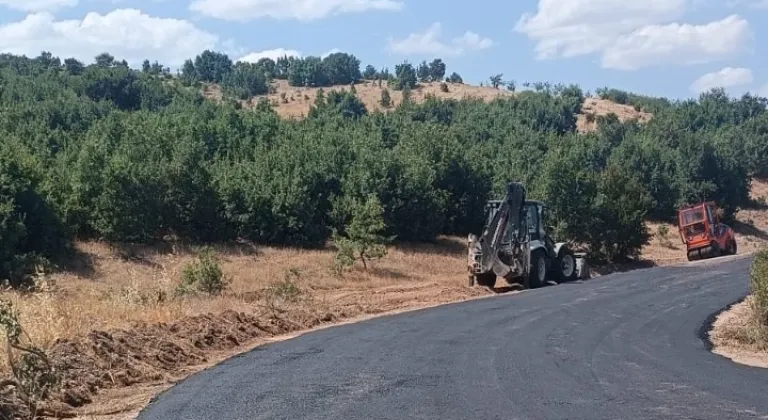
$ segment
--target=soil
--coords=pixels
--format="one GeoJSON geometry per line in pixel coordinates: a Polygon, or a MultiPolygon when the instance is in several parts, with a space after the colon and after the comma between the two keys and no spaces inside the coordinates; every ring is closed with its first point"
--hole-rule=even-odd
{"type": "MultiPolygon", "coordinates": [[[[291,334],[369,317],[480,297],[494,295],[490,289],[474,289],[431,284],[406,287],[386,287],[374,292],[352,291],[334,293],[334,307],[327,307],[317,302],[296,302],[290,305],[279,305],[251,314],[229,310],[216,314],[206,314],[185,318],[173,323],[137,324],[128,329],[89,332],[85,337],[57,340],[47,351],[51,361],[61,376],[61,386],[52,397],[39,406],[38,410],[50,416],[101,419],[123,418],[147,403],[150,396],[179,380],[235,354],[272,340],[290,338],[291,334]]],[[[11,387],[0,396],[0,415],[9,418],[28,418],[30,411],[11,387]]]]}
{"type": "Polygon", "coordinates": [[[753,321],[751,303],[750,298],[733,306],[719,315],[716,319],[709,334],[713,352],[741,364],[768,369],[768,326],[761,326],[753,321]]]}
{"type": "MultiPolygon", "coordinates": [[[[268,99],[279,115],[285,118],[304,118],[313,104],[320,88],[290,86],[285,80],[276,80],[272,82],[275,93],[255,97],[247,101],[240,101],[244,106],[253,107],[263,98],[268,99]]],[[[443,90],[438,82],[419,83],[419,86],[411,91],[411,99],[417,103],[421,103],[430,95],[442,99],[450,99],[477,98],[490,103],[494,98],[515,96],[514,92],[489,86],[479,86],[446,82],[447,91],[443,90]]],[[[635,110],[632,106],[619,104],[595,97],[585,98],[581,114],[577,115],[577,131],[583,133],[596,130],[596,122],[590,118],[615,113],[622,122],[633,119],[644,122],[651,120],[652,114],[635,110]]],[[[355,91],[368,110],[372,112],[376,110],[387,111],[380,103],[382,90],[388,89],[391,97],[391,105],[389,109],[393,109],[402,102],[402,92],[391,88],[386,81],[379,87],[378,82],[364,81],[354,85],[355,91]]],[[[203,87],[203,94],[207,99],[221,100],[222,92],[219,86],[214,84],[208,84],[203,87]]],[[[322,88],[326,92],[331,90],[348,91],[351,86],[342,85],[322,88]]]]}

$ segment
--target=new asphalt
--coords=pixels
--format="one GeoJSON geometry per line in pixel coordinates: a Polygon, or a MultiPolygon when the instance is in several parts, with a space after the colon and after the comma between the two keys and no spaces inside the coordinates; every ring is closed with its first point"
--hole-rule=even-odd
{"type": "Polygon", "coordinates": [[[422,310],[317,331],[289,340],[265,345],[195,375],[169,389],[143,410],[138,419],[283,419],[289,420],[467,419],[498,420],[547,419],[589,420],[610,419],[768,419],[768,370],[740,365],[709,351],[705,335],[715,314],[748,294],[750,257],[730,257],[671,267],[658,267],[422,310]]]}

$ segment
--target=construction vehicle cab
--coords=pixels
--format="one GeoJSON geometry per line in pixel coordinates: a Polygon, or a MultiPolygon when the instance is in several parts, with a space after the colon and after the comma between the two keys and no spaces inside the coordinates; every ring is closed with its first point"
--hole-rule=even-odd
{"type": "Polygon", "coordinates": [[[513,182],[508,185],[506,197],[502,200],[491,200],[486,204],[487,217],[482,236],[468,235],[468,266],[470,287],[475,284],[488,287],[494,287],[497,277],[502,277],[509,283],[518,283],[528,288],[542,287],[548,279],[559,281],[573,280],[578,277],[576,256],[565,243],[557,243],[552,240],[547,223],[550,215],[544,202],[525,199],[525,189],[522,184],[513,182]]]}
{"type": "Polygon", "coordinates": [[[720,221],[716,204],[710,201],[683,207],[678,210],[678,227],[682,242],[687,246],[687,257],[689,261],[717,257],[723,255],[733,255],[737,253],[737,246],[733,229],[720,221]]]}

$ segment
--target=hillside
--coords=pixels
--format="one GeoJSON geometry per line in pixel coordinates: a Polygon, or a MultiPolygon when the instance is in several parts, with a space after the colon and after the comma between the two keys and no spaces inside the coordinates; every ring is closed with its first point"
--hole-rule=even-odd
{"type": "Polygon", "coordinates": [[[354,93],[333,93],[333,88],[359,78],[359,63],[349,55],[233,65],[225,55],[206,52],[188,61],[178,78],[150,65],[139,72],[103,54],[92,65],[45,56],[34,58],[0,55],[0,279],[7,280],[0,297],[0,329],[14,346],[1,371],[7,385],[0,393],[0,417],[38,402],[67,411],[116,410],[145,402],[145,397],[184,375],[252,345],[303,330],[379,313],[513,291],[517,288],[500,281],[492,289],[466,286],[466,237],[483,229],[486,200],[500,195],[509,181],[523,181],[529,197],[547,202],[556,238],[569,241],[585,253],[596,274],[685,260],[671,222],[678,206],[704,199],[716,201],[737,229],[741,254],[765,243],[768,162],[768,113],[764,99],[747,95],[734,99],[715,89],[694,100],[672,102],[609,89],[587,100],[578,85],[546,87],[522,94],[452,83],[444,93],[439,84],[416,80],[445,80],[445,70],[437,60],[428,66],[397,65],[395,73],[378,75],[387,85],[411,86],[413,101],[403,107],[394,89],[395,107],[389,113],[367,113],[380,95],[378,84],[358,84],[354,93]],[[308,84],[326,86],[323,100],[308,84]],[[252,100],[266,94],[276,105],[252,100]],[[644,124],[625,123],[638,115],[644,124]],[[26,377],[28,371],[42,371],[42,376],[26,377]],[[422,100],[432,91],[438,100],[422,100]],[[458,101],[439,100],[453,94],[458,101]]]}
{"type": "MultiPolygon", "coordinates": [[[[98,242],[79,242],[74,244],[79,254],[77,266],[56,274],[42,276],[37,280],[47,292],[38,295],[9,294],[19,313],[19,318],[34,342],[49,350],[55,358],[70,367],[66,374],[71,381],[64,401],[95,401],[83,408],[89,413],[107,413],[117,409],[130,412],[142,406],[150,396],[169,385],[173,380],[203,368],[227,356],[288,333],[387,312],[411,309],[491,295],[490,290],[467,287],[465,237],[443,237],[433,245],[397,245],[369,271],[358,268],[343,277],[336,277],[331,268],[335,252],[331,249],[313,251],[246,244],[216,247],[224,276],[232,280],[228,290],[220,296],[179,300],[174,299],[185,265],[195,260],[194,251],[186,246],[112,246],[98,242]],[[116,379],[111,383],[99,378],[105,374],[116,379]],[[101,389],[95,395],[88,387],[101,389]]],[[[685,261],[685,250],[678,240],[674,226],[668,225],[670,234],[664,238],[656,234],[642,250],[642,261],[628,266],[596,267],[593,277],[612,271],[652,265],[666,265],[685,261]]],[[[740,255],[768,245],[768,210],[764,208],[740,211],[737,225],[740,255]]],[[[752,196],[762,198],[768,189],[768,182],[760,179],[753,184],[752,196]]],[[[503,281],[498,281],[496,292],[509,292],[503,281]]],[[[658,224],[651,224],[652,231],[657,232],[658,224]]],[[[0,371],[7,371],[8,365],[0,365],[0,371]]]]}
{"type": "MultiPolygon", "coordinates": [[[[276,80],[270,83],[275,93],[254,96],[250,99],[240,101],[244,106],[253,107],[261,98],[266,98],[282,118],[304,118],[309,112],[310,108],[315,102],[318,90],[329,91],[335,90],[345,92],[351,90],[350,85],[339,85],[319,88],[291,86],[286,80],[276,80]]],[[[478,86],[461,83],[441,82],[421,82],[411,93],[412,100],[417,103],[421,103],[430,95],[440,99],[449,99],[460,100],[466,98],[478,98],[487,102],[497,98],[511,98],[516,94],[502,88],[497,89],[490,86],[478,86]],[[447,86],[447,92],[440,88],[443,84],[447,86]]],[[[635,119],[641,122],[647,122],[652,117],[652,113],[636,110],[633,106],[616,103],[610,100],[597,97],[586,97],[583,103],[582,112],[578,115],[577,126],[578,130],[583,133],[596,130],[597,126],[595,118],[613,113],[623,122],[635,119]]],[[[377,81],[365,81],[353,84],[357,95],[369,111],[385,111],[396,108],[402,101],[403,96],[402,91],[394,89],[388,81],[381,81],[381,87],[377,81]],[[381,105],[381,95],[385,89],[389,91],[391,98],[391,105],[388,109],[381,105]]],[[[201,91],[207,99],[221,100],[223,96],[221,87],[216,84],[203,84],[201,91]]]]}

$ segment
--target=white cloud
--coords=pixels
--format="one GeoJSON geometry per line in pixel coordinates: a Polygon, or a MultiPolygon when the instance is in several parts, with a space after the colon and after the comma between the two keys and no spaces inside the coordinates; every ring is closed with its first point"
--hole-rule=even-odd
{"type": "Polygon", "coordinates": [[[727,5],[731,7],[735,7],[746,6],[750,8],[757,9],[763,9],[768,8],[768,0],[727,0],[727,5]]]}
{"type": "Polygon", "coordinates": [[[341,50],[337,48],[334,48],[322,54],[321,55],[320,57],[324,59],[326,57],[332,54],[342,52],[341,50]]]}
{"type": "Polygon", "coordinates": [[[244,22],[260,18],[269,17],[281,20],[289,20],[310,21],[344,13],[358,13],[373,10],[397,11],[403,9],[404,3],[394,0],[256,0],[193,0],[189,7],[193,11],[208,16],[224,20],[244,22]]]}
{"type": "Polygon", "coordinates": [[[261,58],[269,58],[273,60],[276,60],[281,57],[286,56],[293,56],[298,58],[302,57],[302,53],[298,51],[281,48],[266,50],[258,52],[254,52],[247,54],[235,61],[240,61],[254,63],[258,62],[261,58]]]}
{"type": "Polygon", "coordinates": [[[646,26],[628,35],[622,36],[603,51],[602,67],[625,70],[632,70],[644,67],[666,64],[698,64],[735,57],[743,51],[751,36],[751,32],[748,22],[735,14],[721,20],[702,25],[679,24],[655,25],[646,26]]]}
{"type": "Polygon", "coordinates": [[[751,69],[745,68],[741,68],[725,67],[718,71],[705,74],[694,81],[690,87],[691,91],[695,93],[701,93],[716,88],[728,88],[747,85],[752,83],[754,79],[751,69]]]}
{"type": "Polygon", "coordinates": [[[62,8],[76,6],[79,0],[0,0],[0,6],[4,6],[13,9],[27,12],[50,11],[55,11],[62,8]]]}
{"type": "Polygon", "coordinates": [[[704,62],[728,57],[741,51],[742,46],[748,41],[751,33],[748,22],[734,15],[718,21],[700,25],[672,23],[684,16],[685,12],[701,0],[650,0],[643,2],[631,2],[624,0],[539,0],[537,13],[523,15],[514,29],[536,41],[535,51],[538,59],[546,59],[597,54],[601,56],[603,67],[627,70],[660,64],[680,64],[704,62]]]}
{"type": "Polygon", "coordinates": [[[215,49],[218,43],[218,37],[202,30],[185,20],[152,17],[135,9],[118,9],[103,15],[91,12],[81,20],[55,20],[53,15],[49,13],[30,14],[23,21],[0,25],[0,52],[36,56],[42,51],[49,51],[54,55],[63,58],[74,57],[87,63],[92,62],[95,56],[102,52],[108,52],[119,60],[124,59],[132,65],[137,65],[146,58],[152,61],[157,60],[170,67],[179,66],[185,59],[193,57],[206,49],[215,49]]]}
{"type": "Polygon", "coordinates": [[[492,40],[488,38],[484,38],[473,32],[469,31],[465,32],[462,36],[453,38],[449,43],[445,43],[441,38],[442,27],[440,22],[434,23],[422,33],[412,33],[405,38],[400,40],[390,39],[389,46],[389,50],[393,52],[408,55],[426,55],[457,56],[468,52],[490,48],[493,44],[492,40]]]}
{"type": "MultiPolygon", "coordinates": [[[[273,60],[276,60],[281,57],[286,56],[293,56],[299,58],[303,57],[303,53],[299,51],[290,49],[280,48],[248,53],[235,61],[240,61],[254,63],[258,62],[261,58],[269,58],[273,60]]],[[[342,51],[336,48],[334,48],[322,54],[319,57],[323,59],[332,54],[337,53],[342,51]]]]}

